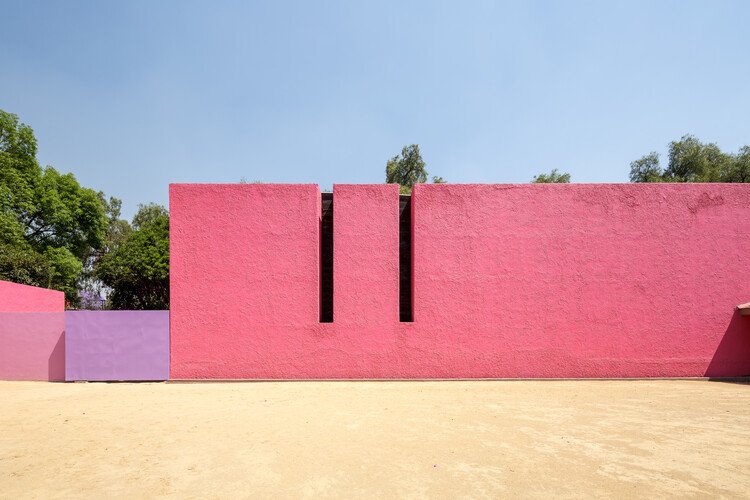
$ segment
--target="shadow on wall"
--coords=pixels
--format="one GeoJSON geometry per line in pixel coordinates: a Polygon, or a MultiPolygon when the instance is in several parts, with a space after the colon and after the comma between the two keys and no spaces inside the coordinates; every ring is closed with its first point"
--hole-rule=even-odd
{"type": "Polygon", "coordinates": [[[65,381],[65,330],[60,335],[48,359],[48,381],[65,381]]]}
{"type": "Polygon", "coordinates": [[[743,316],[735,309],[728,326],[705,372],[706,377],[727,377],[750,376],[750,316],[743,316]]]}

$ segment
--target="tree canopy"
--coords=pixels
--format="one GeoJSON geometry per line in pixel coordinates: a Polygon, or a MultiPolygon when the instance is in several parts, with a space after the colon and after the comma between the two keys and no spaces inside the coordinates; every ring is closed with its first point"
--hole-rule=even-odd
{"type": "Polygon", "coordinates": [[[103,246],[106,233],[107,221],[99,192],[81,186],[72,174],[62,174],[50,166],[42,168],[37,161],[37,142],[31,127],[20,122],[16,115],[0,110],[0,278],[34,286],[41,286],[64,291],[69,302],[77,302],[77,283],[86,261],[103,246]]]}
{"type": "Polygon", "coordinates": [[[570,183],[571,175],[568,173],[564,173],[560,172],[556,169],[552,169],[549,174],[542,173],[534,177],[531,182],[534,183],[570,183]]]}
{"type": "Polygon", "coordinates": [[[722,182],[739,183],[750,182],[750,146],[744,146],[735,154],[723,152],[715,143],[703,143],[691,135],[685,135],[680,140],[669,142],[668,163],[665,169],[661,167],[658,153],[652,152],[635,161],[630,164],[630,182],[722,182]]]}
{"type": "Polygon", "coordinates": [[[113,243],[109,251],[100,257],[94,267],[94,276],[110,289],[107,306],[116,309],[169,309],[169,213],[164,207],[155,204],[139,205],[139,210],[133,218],[132,227],[123,230],[122,224],[116,231],[118,241],[113,243]]]}
{"type": "MultiPolygon", "coordinates": [[[[385,171],[386,173],[386,183],[400,184],[400,194],[410,194],[414,185],[418,183],[426,183],[428,179],[428,174],[425,163],[420,152],[419,145],[413,144],[408,146],[403,147],[401,153],[388,160],[385,171]]],[[[445,183],[442,177],[434,176],[432,178],[433,183],[445,183]]]]}

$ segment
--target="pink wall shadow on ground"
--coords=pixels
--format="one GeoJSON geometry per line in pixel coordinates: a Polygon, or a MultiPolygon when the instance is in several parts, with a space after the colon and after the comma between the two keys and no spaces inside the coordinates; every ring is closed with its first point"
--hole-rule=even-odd
{"type": "Polygon", "coordinates": [[[750,347],[746,322],[733,315],[734,306],[750,297],[750,242],[740,222],[750,217],[750,185],[418,185],[412,196],[413,234],[414,323],[398,323],[398,193],[394,186],[334,186],[334,324],[318,324],[320,196],[316,186],[234,185],[174,185],[170,187],[172,223],[172,378],[417,378],[727,376],[750,375],[750,347]]]}
{"type": "Polygon", "coordinates": [[[0,380],[38,380],[63,381],[65,377],[64,293],[58,291],[0,281],[0,380]]]}

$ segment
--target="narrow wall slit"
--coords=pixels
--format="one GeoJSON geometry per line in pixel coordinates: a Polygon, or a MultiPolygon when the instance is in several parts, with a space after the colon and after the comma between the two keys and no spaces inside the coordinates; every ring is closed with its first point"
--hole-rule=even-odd
{"type": "Polygon", "coordinates": [[[411,212],[411,196],[401,195],[399,201],[399,316],[400,322],[413,322],[412,290],[412,235],[411,212]]]}
{"type": "Polygon", "coordinates": [[[320,247],[320,317],[319,321],[322,323],[333,323],[333,193],[321,193],[320,247]]]}

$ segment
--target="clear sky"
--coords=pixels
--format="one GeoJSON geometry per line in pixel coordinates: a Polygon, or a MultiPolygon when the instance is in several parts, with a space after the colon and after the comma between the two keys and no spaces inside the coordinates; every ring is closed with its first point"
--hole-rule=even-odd
{"type": "Polygon", "coordinates": [[[750,1],[596,1],[588,2],[288,1],[66,1],[0,0],[0,108],[15,113],[34,128],[40,144],[40,162],[74,173],[82,184],[124,199],[125,216],[131,216],[140,202],[167,203],[169,182],[237,182],[244,176],[248,181],[317,183],[326,189],[334,183],[382,183],[386,161],[408,143],[419,143],[429,171],[451,182],[528,182],[535,174],[555,168],[571,172],[574,182],[626,182],[631,161],[655,149],[664,155],[667,143],[688,132],[732,152],[750,141],[750,1]]]}

